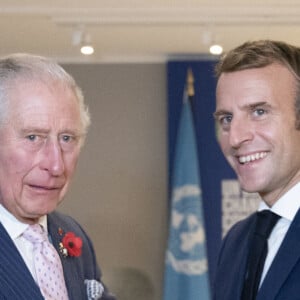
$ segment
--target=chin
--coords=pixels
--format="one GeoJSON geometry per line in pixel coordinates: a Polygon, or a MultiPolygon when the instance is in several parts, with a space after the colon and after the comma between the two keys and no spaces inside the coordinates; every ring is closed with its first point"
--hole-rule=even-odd
{"type": "Polygon", "coordinates": [[[240,180],[240,185],[242,190],[248,193],[256,193],[260,191],[261,189],[261,185],[252,183],[253,184],[249,184],[249,182],[245,183],[245,184],[241,181],[240,180]]]}
{"type": "Polygon", "coordinates": [[[54,211],[59,203],[57,201],[53,202],[48,201],[50,202],[43,202],[38,205],[34,207],[30,207],[32,208],[27,210],[32,212],[32,214],[33,214],[41,216],[46,215],[54,211]]]}

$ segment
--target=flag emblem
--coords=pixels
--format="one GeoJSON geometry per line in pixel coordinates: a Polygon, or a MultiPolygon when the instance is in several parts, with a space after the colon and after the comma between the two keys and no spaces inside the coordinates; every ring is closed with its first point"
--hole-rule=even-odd
{"type": "Polygon", "coordinates": [[[207,260],[204,251],[205,234],[202,223],[199,217],[200,213],[198,208],[199,206],[199,197],[201,197],[201,189],[196,185],[185,185],[174,190],[173,197],[173,204],[171,220],[170,243],[167,253],[167,263],[171,265],[176,272],[188,275],[200,275],[207,272],[207,260]]]}

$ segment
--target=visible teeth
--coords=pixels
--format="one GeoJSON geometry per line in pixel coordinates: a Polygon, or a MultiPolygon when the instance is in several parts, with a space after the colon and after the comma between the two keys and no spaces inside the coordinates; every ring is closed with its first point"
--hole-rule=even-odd
{"type": "Polygon", "coordinates": [[[265,157],[268,154],[265,152],[260,152],[262,153],[258,153],[245,156],[240,156],[239,158],[239,162],[243,164],[245,163],[249,163],[249,162],[257,160],[265,157]]]}

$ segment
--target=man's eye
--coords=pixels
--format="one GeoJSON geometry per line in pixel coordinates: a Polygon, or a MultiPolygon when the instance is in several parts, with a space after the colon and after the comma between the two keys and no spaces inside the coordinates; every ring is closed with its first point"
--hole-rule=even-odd
{"type": "Polygon", "coordinates": [[[63,141],[65,142],[69,142],[71,140],[71,136],[67,135],[63,135],[62,138],[63,141]]]}
{"type": "Polygon", "coordinates": [[[61,139],[62,142],[67,143],[72,143],[76,141],[76,139],[77,141],[76,136],[70,135],[65,134],[67,135],[61,135],[60,139],[61,139]]]}
{"type": "Polygon", "coordinates": [[[74,135],[70,135],[65,134],[61,135],[59,139],[62,151],[71,151],[75,149],[79,144],[78,137],[74,135]]]}
{"type": "Polygon", "coordinates": [[[254,114],[258,116],[264,115],[266,112],[266,110],[261,108],[257,109],[254,110],[254,114]]]}
{"type": "Polygon", "coordinates": [[[232,120],[232,116],[230,115],[226,115],[228,116],[222,116],[219,120],[219,121],[221,125],[225,125],[230,124],[232,120]]]}
{"type": "Polygon", "coordinates": [[[33,134],[29,135],[26,137],[26,138],[31,141],[35,141],[37,138],[37,136],[33,134]]]}

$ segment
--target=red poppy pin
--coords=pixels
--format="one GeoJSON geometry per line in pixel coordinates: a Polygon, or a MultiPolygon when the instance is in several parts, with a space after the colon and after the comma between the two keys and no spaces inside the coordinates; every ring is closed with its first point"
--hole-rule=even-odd
{"type": "Polygon", "coordinates": [[[59,247],[60,251],[64,257],[71,256],[75,257],[79,257],[81,255],[82,251],[82,239],[74,234],[73,232],[67,232],[64,236],[61,243],[60,242],[59,247]]]}

